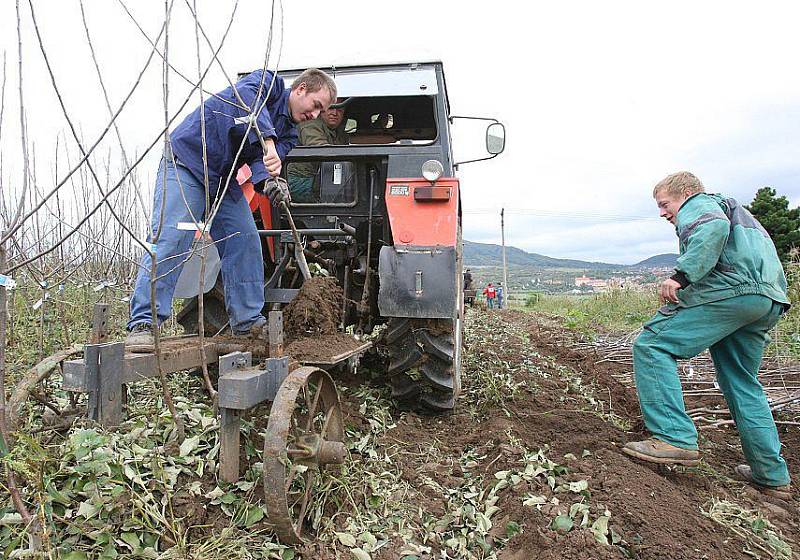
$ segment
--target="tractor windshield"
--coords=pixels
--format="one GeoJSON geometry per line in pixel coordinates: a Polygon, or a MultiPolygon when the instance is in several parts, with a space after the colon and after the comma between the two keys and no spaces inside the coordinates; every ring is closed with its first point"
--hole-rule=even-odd
{"type": "Polygon", "coordinates": [[[350,144],[399,144],[404,145],[427,144],[436,139],[437,133],[433,99],[429,96],[395,96],[391,97],[350,97],[345,106],[345,131],[350,144]]]}

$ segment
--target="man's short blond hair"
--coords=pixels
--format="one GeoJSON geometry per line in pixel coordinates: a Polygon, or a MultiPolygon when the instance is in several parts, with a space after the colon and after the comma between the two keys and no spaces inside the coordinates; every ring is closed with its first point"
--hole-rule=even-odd
{"type": "Polygon", "coordinates": [[[683,171],[671,174],[656,184],[653,190],[653,197],[655,198],[659,192],[665,192],[673,196],[691,195],[696,193],[705,192],[704,186],[698,177],[691,173],[686,171],[683,171]]]}
{"type": "Polygon", "coordinates": [[[301,73],[292,83],[291,88],[293,90],[300,86],[300,84],[305,83],[309,93],[317,92],[324,87],[330,92],[331,103],[335,102],[338,94],[336,85],[334,81],[328,74],[321,70],[314,68],[310,68],[301,73]]]}

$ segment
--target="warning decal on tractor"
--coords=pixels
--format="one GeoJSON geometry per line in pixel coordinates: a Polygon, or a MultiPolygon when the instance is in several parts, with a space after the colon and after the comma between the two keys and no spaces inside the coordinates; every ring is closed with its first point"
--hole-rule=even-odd
{"type": "Polygon", "coordinates": [[[407,185],[393,185],[390,189],[390,195],[408,196],[410,193],[410,187],[407,185]]]}

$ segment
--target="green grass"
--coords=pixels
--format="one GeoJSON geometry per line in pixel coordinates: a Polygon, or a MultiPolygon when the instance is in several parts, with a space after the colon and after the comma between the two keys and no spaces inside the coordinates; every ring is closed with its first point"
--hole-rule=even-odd
{"type": "MultiPolygon", "coordinates": [[[[587,334],[592,334],[599,330],[623,333],[635,330],[656,313],[659,305],[656,293],[627,290],[613,290],[605,293],[586,295],[553,295],[538,293],[532,293],[527,296],[523,309],[543,313],[561,318],[566,327],[587,334]]],[[[772,340],[766,352],[767,356],[796,358],[800,357],[800,262],[794,261],[786,265],[787,277],[790,283],[789,293],[793,306],[770,334],[772,340]]]]}
{"type": "Polygon", "coordinates": [[[654,314],[659,304],[655,293],[629,290],[613,290],[605,293],[588,295],[558,295],[536,294],[526,300],[526,309],[537,311],[563,318],[566,326],[575,330],[587,332],[594,331],[599,327],[606,330],[619,331],[629,331],[637,328],[654,314]]]}

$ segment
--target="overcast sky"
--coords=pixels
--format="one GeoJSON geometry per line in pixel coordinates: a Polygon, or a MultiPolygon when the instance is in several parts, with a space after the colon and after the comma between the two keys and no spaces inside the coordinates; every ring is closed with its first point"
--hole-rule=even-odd
{"type": "MultiPolygon", "coordinates": [[[[695,172],[712,192],[722,192],[749,203],[758,187],[771,186],[800,205],[800,74],[798,68],[800,5],[796,2],[557,2],[343,1],[330,2],[286,1],[282,13],[277,5],[272,62],[286,68],[437,59],[444,62],[453,114],[497,117],[507,126],[507,150],[494,160],[461,167],[465,238],[473,241],[499,243],[499,208],[506,207],[506,242],[526,250],[553,256],[629,264],[677,248],[673,227],[658,218],[650,189],[668,173],[685,169],[695,172]]],[[[38,24],[66,106],[87,140],[94,141],[107,123],[108,117],[87,44],[78,0],[32,0],[38,24]]],[[[84,0],[87,21],[113,106],[117,107],[134,83],[151,49],[118,0],[84,0]]],[[[26,0],[22,1],[23,80],[29,135],[35,143],[40,177],[48,177],[57,134],[68,132],[43,63],[26,0]]],[[[13,1],[0,2],[0,47],[6,55],[5,111],[2,134],[3,177],[6,185],[20,182],[16,15],[13,1]]],[[[268,37],[270,1],[240,0],[231,33],[219,57],[230,74],[261,66],[268,37]]],[[[164,124],[160,63],[156,58],[119,120],[128,152],[142,152],[164,124]]],[[[194,31],[185,0],[174,0],[168,57],[188,76],[197,76],[194,31]]],[[[235,2],[226,0],[197,0],[201,23],[215,44],[219,42],[235,2]]],[[[164,2],[125,0],[131,12],[151,38],[157,34],[164,18],[164,2]]],[[[471,128],[455,125],[456,152],[469,150],[479,138],[471,128]]],[[[175,110],[188,93],[188,84],[173,74],[170,78],[170,107],[175,110]]],[[[217,67],[207,77],[206,89],[219,90],[227,84],[217,67]]],[[[142,165],[140,176],[149,182],[158,163],[155,151],[142,165]]],[[[201,43],[203,64],[209,60],[207,47],[201,43]]],[[[117,149],[110,135],[103,149],[117,149]]]]}

